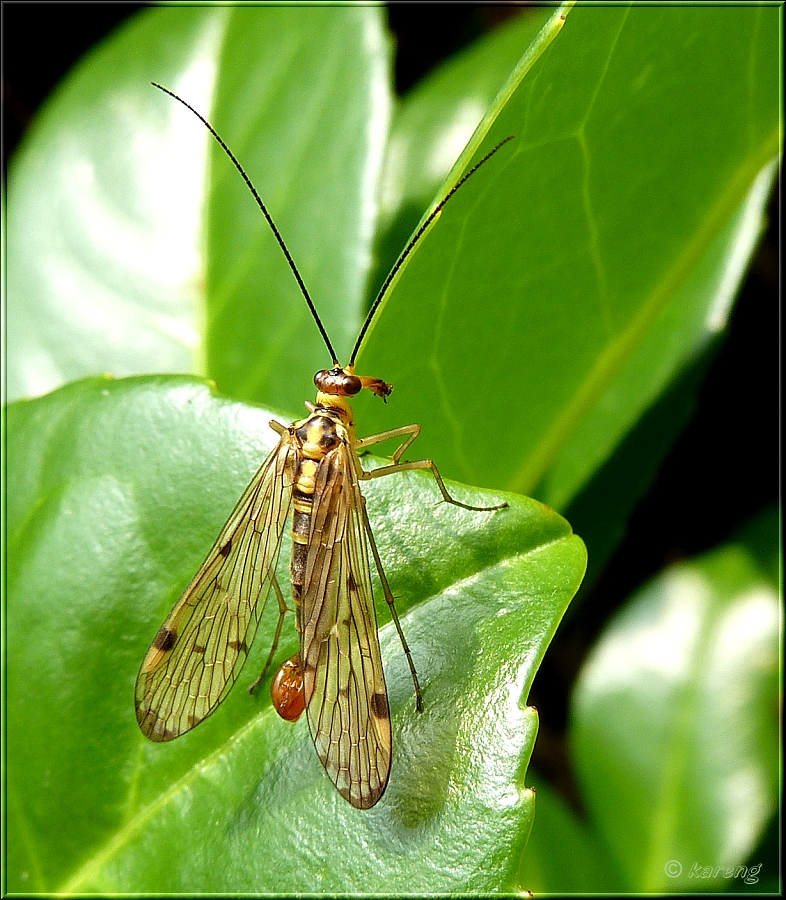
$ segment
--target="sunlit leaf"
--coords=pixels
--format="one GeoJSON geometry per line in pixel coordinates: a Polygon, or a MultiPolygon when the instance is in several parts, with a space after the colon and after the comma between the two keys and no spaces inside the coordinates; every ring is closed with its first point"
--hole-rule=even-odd
{"type": "MultiPolygon", "coordinates": [[[[571,10],[559,34],[526,54],[471,142],[467,166],[509,133],[517,136],[453,198],[400,277],[361,355],[362,366],[394,382],[394,399],[406,418],[424,425],[423,453],[438,456],[452,477],[531,492],[563,510],[649,406],[721,328],[758,233],[780,146],[780,65],[778,12],[774,7],[634,6],[580,6],[571,10]]],[[[371,429],[379,428],[381,413],[367,402],[359,407],[371,429]]],[[[413,95],[413,105],[429,95],[425,90],[413,95]]]]}
{"type": "MultiPolygon", "coordinates": [[[[533,806],[524,775],[537,729],[537,714],[524,706],[532,678],[585,569],[585,548],[560,516],[533,500],[506,494],[509,509],[477,514],[440,504],[432,478],[421,472],[378,480],[364,488],[374,530],[423,686],[424,712],[416,713],[409,670],[386,611],[380,609],[381,640],[393,716],[394,768],[386,795],[370,813],[352,809],[334,790],[315,755],[305,720],[291,726],[273,714],[265,683],[253,697],[245,690],[263,665],[278,614],[268,609],[240,684],[207,722],[171,744],[151,745],[138,730],[133,709],[133,684],[142,658],[164,617],[193,574],[246,483],[272,445],[266,412],[214,397],[206,385],[192,378],[160,376],[125,380],[90,379],[8,408],[7,791],[9,810],[7,881],[12,890],[54,892],[356,892],[493,891],[514,886],[517,860],[532,825],[533,806]]],[[[457,485],[451,488],[462,500],[491,503],[500,497],[457,485]]],[[[289,620],[279,651],[282,661],[298,646],[294,626],[289,620]]]]}
{"type": "Polygon", "coordinates": [[[377,182],[389,119],[388,51],[380,9],[291,7],[242,8],[201,6],[154,9],[141,14],[77,66],[31,128],[9,171],[7,325],[13,337],[8,358],[8,397],[37,395],[83,375],[176,371],[209,374],[225,393],[294,410],[317,367],[330,362],[278,245],[237,172],[196,117],[149,85],[153,79],[176,91],[216,125],[251,175],[286,239],[341,354],[358,329],[376,214],[377,182]]]}
{"type": "Polygon", "coordinates": [[[697,559],[671,567],[642,588],[604,634],[584,668],[574,699],[573,756],[591,822],[609,847],[625,882],[617,890],[654,893],[716,890],[731,883],[728,871],[745,864],[777,807],[779,776],[779,660],[780,600],[777,585],[759,562],[777,546],[778,516],[770,515],[747,537],[697,559]]]}

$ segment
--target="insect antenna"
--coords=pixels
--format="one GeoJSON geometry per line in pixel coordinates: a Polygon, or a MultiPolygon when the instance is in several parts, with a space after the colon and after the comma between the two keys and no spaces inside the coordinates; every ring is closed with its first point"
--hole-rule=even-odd
{"type": "Polygon", "coordinates": [[[425,232],[459,188],[505,144],[513,139],[514,135],[510,135],[501,141],[464,175],[460,179],[437,205],[422,224],[401,253],[393,266],[379,291],[371,307],[355,343],[348,365],[353,366],[362,341],[381,302],[400,268],[425,232]]]}
{"type": "Polygon", "coordinates": [[[266,219],[295,277],[323,339],[336,367],[340,366],[335,352],[311,298],[299,272],[271,216],[250,179],[235,156],[221,137],[214,128],[198,111],[182,98],[162,85],[155,82],[151,82],[153,86],[159,89],[179,102],[193,113],[206,127],[223,149],[241,175],[266,219]]]}

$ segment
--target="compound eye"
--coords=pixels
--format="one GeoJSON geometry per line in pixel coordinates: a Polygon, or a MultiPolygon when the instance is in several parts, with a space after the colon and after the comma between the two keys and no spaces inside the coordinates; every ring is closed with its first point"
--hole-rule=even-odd
{"type": "Polygon", "coordinates": [[[348,373],[344,370],[339,368],[328,370],[321,370],[315,374],[314,383],[321,392],[329,395],[347,397],[356,395],[362,388],[361,380],[356,376],[348,373]]]}

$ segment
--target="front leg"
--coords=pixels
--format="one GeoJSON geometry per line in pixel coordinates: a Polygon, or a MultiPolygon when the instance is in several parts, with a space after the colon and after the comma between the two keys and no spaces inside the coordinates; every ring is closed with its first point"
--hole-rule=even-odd
{"type": "Polygon", "coordinates": [[[421,431],[420,425],[416,424],[403,426],[360,439],[356,439],[355,444],[355,449],[364,448],[391,439],[397,438],[406,435],[408,436],[392,455],[393,463],[397,464],[404,453],[419,435],[421,431]]]}
{"type": "Polygon", "coordinates": [[[473,511],[492,511],[506,508],[508,504],[504,503],[488,507],[482,507],[466,504],[454,499],[449,493],[435,463],[429,459],[410,462],[400,462],[401,456],[420,434],[421,429],[418,423],[394,429],[364,438],[355,441],[355,448],[363,448],[387,440],[407,435],[406,439],[394,453],[392,457],[393,463],[370,471],[365,471],[362,467],[358,455],[354,454],[358,478],[365,481],[370,480],[399,472],[428,469],[432,472],[444,500],[449,503],[473,511]]]}

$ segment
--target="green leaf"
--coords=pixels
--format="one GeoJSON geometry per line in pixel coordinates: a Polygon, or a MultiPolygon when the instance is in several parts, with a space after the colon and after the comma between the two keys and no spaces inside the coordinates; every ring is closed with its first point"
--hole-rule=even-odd
{"type": "Polygon", "coordinates": [[[596,894],[610,896],[620,891],[620,879],[606,849],[592,828],[578,818],[575,813],[560,797],[549,783],[530,770],[529,774],[537,791],[536,815],[529,841],[523,852],[518,877],[521,888],[539,896],[554,895],[596,894]]]}
{"type": "MultiPolygon", "coordinates": [[[[416,251],[388,299],[361,357],[363,369],[382,373],[396,386],[395,400],[405,417],[424,425],[423,453],[436,456],[453,478],[532,492],[562,510],[579,493],[633,425],[721,327],[756,238],[780,146],[780,19],[775,7],[581,6],[571,10],[560,33],[527,53],[475,134],[455,175],[509,134],[517,136],[458,193],[416,251]]],[[[378,429],[381,413],[367,402],[359,405],[359,419],[378,429]]]]}
{"type": "MultiPolygon", "coordinates": [[[[380,8],[352,5],[330,8],[278,8],[234,10],[221,58],[213,115],[217,127],[250,174],[280,230],[322,318],[336,353],[344,359],[362,323],[366,282],[376,222],[378,183],[392,106],[389,51],[380,8]]],[[[208,373],[226,394],[288,410],[299,409],[316,370],[332,363],[291,272],[246,187],[217,146],[213,151],[208,215],[206,352],[208,373]]]]}
{"type": "Polygon", "coordinates": [[[573,757],[591,821],[609,847],[626,883],[620,890],[655,893],[716,890],[729,883],[729,872],[747,861],[777,807],[779,783],[779,633],[780,601],[777,583],[758,560],[769,558],[778,534],[778,515],[774,514],[744,537],[693,561],[671,567],[646,585],[608,628],[584,668],[574,696],[572,740],[573,757]]]}
{"type": "MultiPolygon", "coordinates": [[[[591,591],[596,578],[603,572],[612,555],[625,537],[628,519],[641,499],[647,495],[664,460],[695,412],[699,393],[706,375],[718,353],[722,339],[720,334],[674,377],[666,389],[646,411],[614,449],[613,453],[595,472],[592,477],[572,499],[564,513],[577,532],[581,534],[590,551],[587,575],[582,585],[581,598],[591,591]]],[[[579,606],[579,598],[572,611],[579,606]]]]}
{"type": "Polygon", "coordinates": [[[80,64],[48,104],[20,150],[9,175],[8,326],[14,337],[8,363],[8,397],[38,395],[71,379],[107,371],[117,375],[164,371],[209,373],[224,392],[294,410],[318,363],[329,362],[293,277],[259,209],[232,165],[196,117],[149,85],[153,79],[177,91],[216,125],[255,181],[291,249],[338,349],[343,354],[358,330],[375,221],[377,183],[389,120],[388,49],[380,9],[368,7],[216,8],[203,6],[153,9],[139,16],[80,64]]]}
{"type": "MultiPolygon", "coordinates": [[[[757,234],[769,178],[769,172],[750,192],[728,224],[715,239],[680,291],[658,316],[591,412],[576,423],[576,428],[534,493],[563,512],[590,548],[590,568],[583,589],[603,567],[623,534],[630,512],[649,487],[662,462],[694,410],[697,392],[718,348],[727,313],[757,234]]],[[[386,159],[382,206],[384,243],[377,273],[384,274],[419,218],[419,211],[435,191],[448,166],[439,167],[460,134],[465,140],[481,115],[476,111],[491,103],[494,84],[502,84],[502,72],[531,41],[543,11],[535,17],[521,16],[442,68],[408,96],[395,117],[386,159]]],[[[464,399],[473,386],[460,384],[448,396],[464,399]]],[[[493,448],[500,458],[518,448],[513,444],[493,448]]],[[[477,449],[491,444],[487,437],[475,435],[477,449]]],[[[504,395],[506,384],[519,385],[508,377],[494,391],[504,395]]],[[[448,460],[446,446],[433,451],[448,460]]],[[[519,397],[508,396],[511,407],[518,406],[519,397]]],[[[537,395],[543,390],[535,384],[531,391],[537,395]]],[[[462,422],[462,427],[473,429],[471,422],[462,422]]],[[[454,435],[442,428],[441,437],[454,435]]]]}
{"type": "MultiPolygon", "coordinates": [[[[41,399],[13,404],[7,409],[8,489],[7,732],[8,888],[19,892],[280,892],[487,892],[514,888],[517,862],[532,823],[533,804],[523,779],[537,728],[537,714],[523,705],[539,662],[585,569],[585,548],[560,516],[535,501],[507,494],[508,510],[474,514],[439,503],[433,479],[421,472],[369,482],[366,492],[372,524],[423,686],[424,712],[416,713],[408,667],[386,611],[380,611],[381,638],[394,725],[394,763],[388,791],[373,811],[354,811],[334,790],[316,758],[304,720],[292,726],[275,716],[264,688],[252,696],[239,686],[210,720],[173,744],[155,745],[145,740],[134,723],[133,686],[139,664],[156,630],[205,554],[243,487],[273,444],[267,412],[215,397],[207,385],[191,377],[158,376],[115,381],[103,377],[77,382],[41,399]]],[[[250,684],[265,659],[276,618],[274,609],[267,610],[242,685],[250,684]]],[[[493,503],[499,495],[451,485],[458,498],[493,503]]],[[[295,629],[287,621],[278,656],[285,659],[296,647],[295,629]]],[[[285,546],[279,575],[286,579],[285,546]]]]}
{"type": "Polygon", "coordinates": [[[551,9],[528,9],[445,64],[413,89],[396,109],[386,151],[381,187],[379,234],[377,239],[375,273],[371,281],[374,295],[417,226],[425,209],[442,188],[451,169],[497,94],[507,81],[511,73],[553,14],[551,9]]]}
{"type": "Polygon", "coordinates": [[[746,862],[747,871],[736,877],[734,888],[740,893],[777,895],[782,891],[781,884],[781,846],[780,809],[771,819],[762,839],[746,862]]]}
{"type": "MultiPolygon", "coordinates": [[[[769,7],[580,7],[568,12],[561,8],[527,49],[540,19],[518,21],[444,68],[404,102],[388,145],[383,197],[386,218],[376,239],[385,259],[442,173],[508,68],[523,53],[449,181],[498,138],[513,132],[517,138],[464,187],[414,253],[383,309],[360,360],[365,370],[394,382],[400,419],[424,426],[424,453],[438,458],[447,473],[471,482],[533,491],[561,511],[576,500],[628,433],[719,331],[755,239],[780,142],[778,9],[769,7]]],[[[53,100],[12,169],[9,209],[9,396],[37,393],[84,373],[185,370],[209,374],[226,393],[293,410],[325,354],[280,251],[230,163],[190,114],[146,85],[152,76],[177,88],[214,119],[266,197],[343,357],[357,326],[376,223],[376,178],[387,136],[389,98],[387,50],[377,8],[171,8],[147,12],[83,64],[53,100]]],[[[360,419],[372,431],[383,426],[381,409],[360,403],[360,419]]]]}

